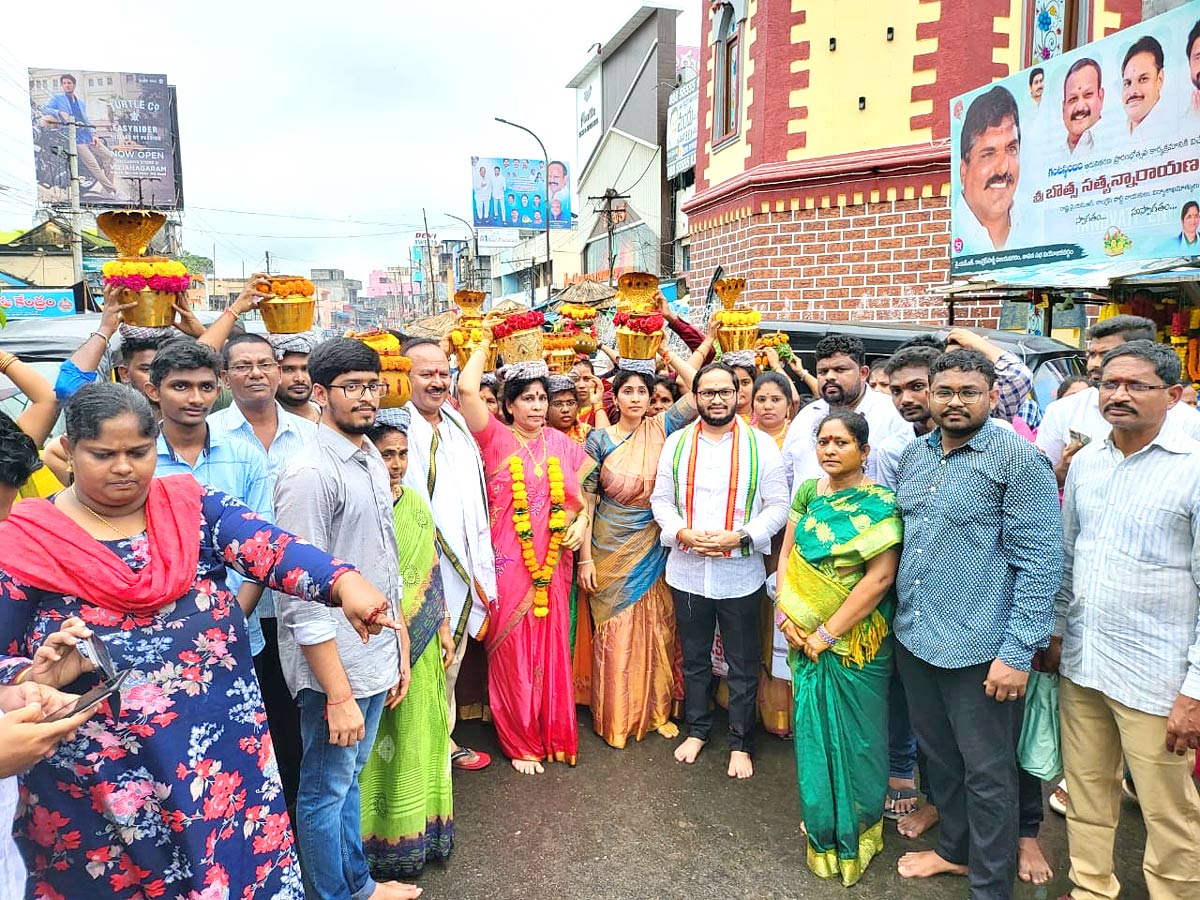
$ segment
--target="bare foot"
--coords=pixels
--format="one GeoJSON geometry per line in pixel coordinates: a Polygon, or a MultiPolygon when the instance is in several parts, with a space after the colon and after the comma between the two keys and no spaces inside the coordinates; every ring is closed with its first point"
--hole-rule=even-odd
{"type": "Polygon", "coordinates": [[[927,803],[897,821],[898,832],[903,836],[910,839],[914,839],[920,836],[937,824],[939,820],[939,814],[936,806],[927,803]]]}
{"type": "Polygon", "coordinates": [[[944,859],[935,851],[917,851],[904,854],[898,861],[897,870],[902,877],[909,878],[922,878],[945,874],[964,876],[968,874],[967,866],[954,864],[944,859]]]}
{"type": "Polygon", "coordinates": [[[396,881],[378,882],[371,896],[371,900],[415,900],[422,895],[423,889],[411,884],[396,881]]]}
{"type": "Polygon", "coordinates": [[[1029,837],[1019,839],[1019,877],[1021,881],[1028,882],[1037,885],[1044,885],[1049,883],[1053,877],[1054,873],[1045,857],[1037,838],[1029,837]]]}
{"type": "Polygon", "coordinates": [[[657,733],[667,740],[678,738],[679,733],[679,728],[674,722],[668,721],[656,729],[657,733]]]}
{"type": "Polygon", "coordinates": [[[541,763],[535,760],[526,760],[512,759],[511,763],[514,769],[521,774],[526,775],[543,774],[545,770],[541,763]]]}
{"type": "Polygon", "coordinates": [[[749,778],[753,776],[753,765],[749,754],[742,751],[731,751],[728,772],[728,776],[732,778],[736,778],[740,780],[749,778]]]}
{"type": "Polygon", "coordinates": [[[688,737],[677,747],[674,753],[675,759],[679,762],[693,764],[704,746],[705,741],[694,737],[688,737]]]}

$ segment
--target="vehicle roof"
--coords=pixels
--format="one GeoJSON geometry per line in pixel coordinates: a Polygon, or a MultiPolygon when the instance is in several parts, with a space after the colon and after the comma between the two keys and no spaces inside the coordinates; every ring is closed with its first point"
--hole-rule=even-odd
{"type": "MultiPolygon", "coordinates": [[[[764,321],[760,325],[760,332],[781,331],[785,333],[813,335],[819,337],[828,334],[841,334],[861,338],[871,353],[871,344],[888,343],[898,344],[923,334],[933,334],[944,337],[951,327],[900,321],[894,322],[764,321]]],[[[1042,336],[995,329],[971,327],[970,330],[985,337],[997,345],[1023,355],[1057,356],[1082,354],[1079,349],[1056,339],[1042,336]]]]}

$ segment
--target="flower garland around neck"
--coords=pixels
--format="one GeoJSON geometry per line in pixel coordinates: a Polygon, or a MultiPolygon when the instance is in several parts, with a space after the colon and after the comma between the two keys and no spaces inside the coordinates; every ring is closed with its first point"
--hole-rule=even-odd
{"type": "Polygon", "coordinates": [[[514,508],[513,521],[522,550],[523,560],[533,580],[534,590],[533,611],[536,618],[545,618],[549,612],[548,592],[559,558],[561,546],[566,529],[565,494],[563,475],[559,458],[551,456],[547,461],[550,490],[549,542],[545,559],[539,564],[533,542],[533,531],[523,461],[516,455],[509,459],[514,508]]]}

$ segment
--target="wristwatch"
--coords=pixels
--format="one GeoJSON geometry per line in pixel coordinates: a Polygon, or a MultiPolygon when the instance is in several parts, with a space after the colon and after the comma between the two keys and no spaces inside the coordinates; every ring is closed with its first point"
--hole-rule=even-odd
{"type": "Polygon", "coordinates": [[[735,532],[739,537],[739,549],[744,550],[750,549],[753,543],[751,535],[747,532],[745,528],[740,528],[735,532]]]}

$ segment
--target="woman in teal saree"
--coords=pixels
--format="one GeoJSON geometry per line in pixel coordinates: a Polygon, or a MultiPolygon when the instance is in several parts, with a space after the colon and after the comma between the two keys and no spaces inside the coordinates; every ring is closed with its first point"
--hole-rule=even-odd
{"type": "Polygon", "coordinates": [[[818,428],[817,455],[826,476],[798,485],[777,571],[777,620],[791,647],[789,657],[795,702],[794,741],[809,868],[821,878],[839,877],[845,886],[856,884],[872,858],[882,849],[882,816],[888,785],[887,705],[892,664],[892,641],[889,625],[894,603],[892,590],[903,532],[892,492],[867,480],[863,468],[868,451],[866,419],[851,411],[837,411],[826,418],[818,428]]]}

